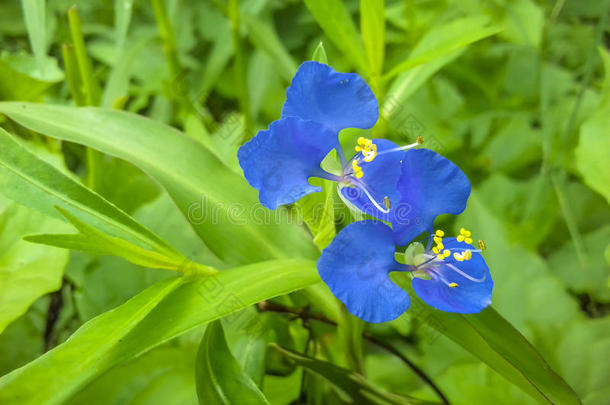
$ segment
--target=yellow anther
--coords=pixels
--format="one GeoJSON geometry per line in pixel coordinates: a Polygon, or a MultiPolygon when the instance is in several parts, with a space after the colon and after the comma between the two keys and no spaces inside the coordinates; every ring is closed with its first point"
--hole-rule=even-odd
{"type": "Polygon", "coordinates": [[[436,230],[435,235],[438,237],[443,237],[445,233],[443,232],[445,231],[440,230],[436,230]]]}
{"type": "Polygon", "coordinates": [[[466,238],[462,235],[458,235],[456,239],[457,239],[458,242],[463,242],[465,239],[466,238]]]}
{"type": "Polygon", "coordinates": [[[424,140],[422,136],[420,135],[419,135],[416,140],[417,143],[419,144],[423,144],[424,140]]]}
{"type": "Polygon", "coordinates": [[[377,155],[377,145],[373,144],[370,145],[365,147],[365,148],[362,152],[364,156],[364,161],[367,162],[374,160],[377,155]]]}
{"type": "Polygon", "coordinates": [[[353,160],[352,163],[352,168],[356,177],[358,178],[362,178],[363,176],[362,168],[359,166],[356,160],[353,160]]]}
{"type": "Polygon", "coordinates": [[[437,254],[437,258],[440,260],[443,260],[444,258],[443,254],[437,254]]]}
{"type": "Polygon", "coordinates": [[[472,244],[473,240],[469,237],[466,237],[464,241],[469,244],[472,244]]]}
{"type": "Polygon", "coordinates": [[[455,260],[460,261],[470,260],[472,257],[472,253],[470,250],[466,250],[459,253],[454,253],[453,255],[455,259],[455,260]]]}
{"type": "Polygon", "coordinates": [[[478,240],[478,244],[480,249],[482,250],[486,250],[486,246],[483,240],[478,240]]]}
{"type": "Polygon", "coordinates": [[[446,249],[443,252],[443,256],[446,257],[450,256],[451,253],[450,250],[446,249]]]}
{"type": "Polygon", "coordinates": [[[452,288],[454,288],[458,287],[458,284],[454,282],[450,283],[447,285],[452,288]]]}
{"type": "Polygon", "coordinates": [[[432,250],[435,254],[438,254],[440,251],[441,250],[437,247],[433,247],[432,250]]]}
{"type": "Polygon", "coordinates": [[[357,144],[355,147],[355,152],[361,152],[364,158],[363,159],[365,162],[369,162],[375,159],[377,155],[377,145],[370,139],[363,137],[359,137],[357,140],[357,144]]]}
{"type": "Polygon", "coordinates": [[[466,231],[466,229],[464,228],[460,228],[460,231],[459,231],[461,235],[464,235],[466,231]]]}
{"type": "Polygon", "coordinates": [[[388,211],[391,207],[391,203],[390,200],[388,196],[385,196],[383,202],[384,202],[384,206],[388,211]]]}
{"type": "Polygon", "coordinates": [[[442,242],[442,238],[437,236],[433,237],[434,242],[437,243],[437,244],[442,242]]]}

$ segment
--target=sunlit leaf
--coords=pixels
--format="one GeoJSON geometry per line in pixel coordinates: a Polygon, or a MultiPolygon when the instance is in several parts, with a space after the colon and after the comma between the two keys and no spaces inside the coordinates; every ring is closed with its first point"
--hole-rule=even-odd
{"type": "Polygon", "coordinates": [[[199,351],[197,355],[196,372],[197,391],[200,404],[230,404],[242,402],[250,404],[269,404],[260,390],[248,375],[244,373],[239,364],[232,354],[227,344],[221,322],[217,320],[208,326],[200,345],[199,351]]]}

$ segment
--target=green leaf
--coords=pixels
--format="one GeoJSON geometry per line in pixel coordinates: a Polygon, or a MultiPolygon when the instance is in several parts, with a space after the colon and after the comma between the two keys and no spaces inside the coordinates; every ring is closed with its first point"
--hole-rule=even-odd
{"type": "Polygon", "coordinates": [[[393,81],[384,101],[382,114],[382,118],[389,121],[390,127],[393,121],[403,121],[399,118],[404,118],[405,114],[405,104],[414,93],[432,76],[445,66],[453,61],[463,53],[464,49],[458,49],[444,56],[428,61],[410,69],[399,76],[393,81]]]}
{"type": "Polygon", "coordinates": [[[174,405],[197,404],[197,399],[194,375],[196,350],[197,346],[191,344],[179,346],[168,344],[151,351],[123,365],[113,368],[67,401],[65,405],[118,405],[122,404],[163,405],[174,405]]]}
{"type": "Polygon", "coordinates": [[[197,392],[200,404],[232,404],[236,403],[259,404],[270,404],[249,376],[245,374],[231,352],[227,344],[221,322],[216,320],[208,326],[202,340],[197,354],[196,373],[197,392]]]}
{"type": "Polygon", "coordinates": [[[44,78],[45,74],[46,42],[46,4],[45,0],[23,0],[21,1],[30,44],[36,60],[40,76],[44,78]]]}
{"type": "Polygon", "coordinates": [[[0,58],[0,98],[4,100],[36,100],[54,83],[50,81],[43,81],[28,75],[18,70],[4,58],[0,58]]]}
{"type": "Polygon", "coordinates": [[[81,108],[19,103],[0,103],[0,111],[26,127],[49,136],[85,145],[133,163],[159,182],[165,188],[202,239],[218,257],[231,264],[259,261],[272,258],[315,257],[318,253],[304,230],[294,225],[287,224],[288,220],[284,210],[269,211],[262,207],[258,201],[256,190],[249,186],[244,179],[228,169],[205,147],[175,129],[134,114],[97,108],[81,108]]]}
{"type": "Polygon", "coordinates": [[[360,6],[361,28],[364,47],[366,52],[371,80],[373,82],[380,80],[383,69],[383,65],[385,56],[385,0],[360,0],[360,6]]]}
{"type": "Polygon", "coordinates": [[[368,72],[364,49],[351,15],[341,0],[305,0],[305,4],[312,14],[315,19],[326,35],[344,54],[358,69],[364,72],[368,72]]]}
{"type": "Polygon", "coordinates": [[[331,363],[302,355],[296,352],[281,347],[274,343],[269,346],[279,352],[290,361],[299,366],[303,367],[307,370],[321,376],[339,390],[340,395],[345,402],[357,404],[432,404],[432,402],[418,400],[414,398],[405,397],[386,392],[377,387],[361,375],[352,371],[337,366],[331,363]]]}
{"type": "Polygon", "coordinates": [[[247,28],[249,37],[253,44],[264,51],[275,62],[275,66],[284,80],[291,81],[293,76],[297,69],[297,66],[290,54],[283,45],[273,27],[272,23],[266,23],[260,20],[260,17],[247,15],[242,15],[242,19],[247,28]]]}
{"type": "Polygon", "coordinates": [[[389,71],[384,77],[384,80],[388,80],[406,70],[427,62],[434,60],[447,55],[472,43],[493,35],[501,31],[501,28],[489,25],[489,18],[482,16],[475,16],[465,18],[457,19],[448,24],[444,24],[439,27],[435,27],[425,34],[406,60],[400,63],[389,71]]]}
{"type": "Polygon", "coordinates": [[[493,369],[534,398],[540,401],[556,404],[580,404],[580,400],[569,385],[558,375],[551,368],[524,336],[499,314],[494,309],[490,307],[477,314],[464,315],[439,311],[425,304],[414,292],[409,282],[402,279],[397,281],[410,293],[411,301],[410,313],[428,324],[480,359],[493,369]]]}
{"type": "MultiPolygon", "coordinates": [[[[191,282],[181,282],[185,277],[161,281],[117,308],[87,322],[67,341],[34,361],[0,379],[0,404],[60,404],[107,370],[183,333],[205,323],[231,314],[252,304],[297,290],[319,281],[314,262],[288,260],[258,263],[221,272],[213,277],[191,278],[191,282]]],[[[239,312],[229,318],[234,322],[240,322],[239,312]]]]}
{"type": "MultiPolygon", "coordinates": [[[[82,222],[88,224],[91,229],[96,229],[121,238],[146,250],[150,249],[164,256],[178,266],[183,266],[185,258],[157,235],[109,202],[29,151],[8,133],[0,128],[0,188],[3,194],[20,203],[52,216],[62,218],[56,207],[70,212],[82,222]]],[[[69,242],[64,236],[64,243],[69,242]]]]}
{"type": "Polygon", "coordinates": [[[311,179],[310,183],[322,187],[322,192],[310,194],[300,199],[295,205],[300,216],[307,225],[314,237],[314,244],[321,250],[328,246],[336,234],[334,218],[334,183],[327,180],[317,179],[311,179]]]}
{"type": "Polygon", "coordinates": [[[326,52],[322,41],[320,41],[320,42],[315,49],[310,60],[320,62],[318,63],[328,64],[328,60],[326,52]]]}
{"type": "Polygon", "coordinates": [[[604,63],[605,75],[605,83],[603,96],[603,100],[597,110],[581,125],[579,143],[575,151],[577,166],[586,184],[591,188],[604,196],[610,204],[610,161],[608,158],[608,152],[610,148],[610,113],[610,53],[603,48],[599,48],[604,63]]]}
{"type": "Polygon", "coordinates": [[[117,46],[121,48],[124,46],[127,34],[131,19],[133,7],[134,0],[114,0],[114,7],[115,37],[117,46]]]}
{"type": "Polygon", "coordinates": [[[22,240],[23,236],[35,232],[40,232],[64,227],[61,223],[24,207],[13,204],[3,204],[4,199],[0,199],[0,334],[13,321],[26,312],[27,308],[39,297],[52,291],[59,289],[64,270],[68,260],[68,252],[53,248],[31,244],[22,240]]]}
{"type": "Polygon", "coordinates": [[[132,263],[145,267],[175,270],[186,274],[197,273],[210,275],[215,274],[217,270],[191,261],[185,258],[181,260],[141,248],[124,240],[107,235],[86,224],[66,211],[58,207],[59,211],[76,227],[79,233],[75,234],[43,234],[27,236],[25,240],[36,243],[93,253],[97,255],[111,255],[124,258],[132,263]]]}

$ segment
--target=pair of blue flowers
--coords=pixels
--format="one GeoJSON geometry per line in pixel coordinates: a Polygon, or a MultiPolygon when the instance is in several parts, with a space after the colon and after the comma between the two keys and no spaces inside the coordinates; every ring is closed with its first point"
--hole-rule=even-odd
{"type": "Polygon", "coordinates": [[[480,240],[480,249],[474,249],[470,232],[462,229],[456,238],[445,238],[444,231],[433,232],[434,219],[442,213],[459,214],[464,210],[471,190],[469,181],[463,172],[450,161],[428,149],[414,149],[421,141],[405,146],[399,146],[387,140],[360,137],[355,148],[356,154],[347,161],[339,142],[339,132],[346,128],[368,129],[374,126],[379,116],[379,105],[369,86],[356,74],[336,72],[329,66],[315,62],[305,62],[299,68],[289,87],[281,118],[241,147],[238,152],[239,162],[250,185],[258,190],[260,202],[271,210],[322,189],[308,183],[311,176],[337,182],[339,195],[347,206],[378,219],[354,222],[342,229],[322,254],[317,264],[320,276],[337,298],[343,302],[351,313],[368,322],[383,322],[395,319],[407,310],[410,304],[409,295],[389,278],[391,272],[409,272],[413,278],[412,287],[419,297],[433,307],[447,312],[470,313],[479,312],[490,304],[493,284],[488,268],[480,253],[484,246],[480,240]],[[424,232],[429,234],[427,244],[407,249],[405,264],[396,260],[395,247],[407,245],[424,232]],[[341,162],[341,172],[331,173],[321,169],[322,161],[335,148],[341,162]]]}

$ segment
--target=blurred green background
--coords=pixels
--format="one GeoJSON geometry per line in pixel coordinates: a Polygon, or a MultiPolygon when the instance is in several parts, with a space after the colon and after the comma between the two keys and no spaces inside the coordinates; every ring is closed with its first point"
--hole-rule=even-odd
{"type": "MultiPolygon", "coordinates": [[[[487,244],[486,258],[495,282],[493,307],[529,339],[550,365],[572,386],[585,404],[610,404],[610,56],[610,1],[458,0],[433,1],[421,0],[377,1],[207,0],[153,0],[79,1],[77,5],[91,73],[90,82],[71,84],[70,62],[83,69],[67,14],[75,1],[4,1],[0,3],[0,99],[71,105],[93,105],[130,111],[173,126],[205,145],[234,172],[240,173],[236,156],[238,145],[279,117],[287,86],[301,61],[325,58],[335,70],[359,72],[371,86],[380,101],[382,118],[372,131],[345,131],[341,139],[348,151],[357,136],[385,137],[403,145],[422,135],[426,146],[450,158],[469,176],[474,188],[465,213],[456,218],[440,218],[439,227],[450,229],[468,228],[487,244]]],[[[12,263],[45,267],[45,273],[57,281],[41,287],[40,298],[0,334],[0,376],[20,367],[68,338],[84,322],[119,305],[170,273],[162,270],[145,270],[120,258],[56,249],[24,242],[21,238],[30,234],[71,232],[67,225],[0,197],[0,283],[9,278],[1,272],[12,263]]],[[[159,185],[127,161],[101,156],[99,172],[87,171],[87,152],[82,146],[49,138],[25,129],[0,114],[0,126],[20,137],[38,156],[74,176],[181,249],[190,259],[222,268],[224,264],[210,252],[159,185]]],[[[363,326],[368,332],[393,344],[428,374],[453,404],[534,404],[534,400],[449,339],[409,314],[387,324],[363,326]]],[[[110,404],[196,404],[194,359],[202,332],[201,327],[114,368],[73,397],[67,403],[110,404]]],[[[344,340],[334,327],[249,308],[249,316],[264,318],[273,332],[269,339],[293,348],[302,347],[313,332],[320,356],[344,367],[353,367],[343,349],[344,340]]],[[[308,403],[334,403],[341,400],[320,377],[302,377],[302,371],[268,355],[263,390],[271,404],[286,404],[307,399],[308,403]]],[[[376,346],[363,342],[362,370],[370,381],[388,391],[437,401],[432,389],[394,356],[376,346]]],[[[279,298],[281,305],[323,311],[337,304],[323,287],[279,298]]],[[[232,348],[240,333],[225,323],[226,336],[232,348]]],[[[193,176],[214,176],[210,173],[189,173],[193,176]]],[[[11,307],[0,298],[5,312],[11,307]]]]}

